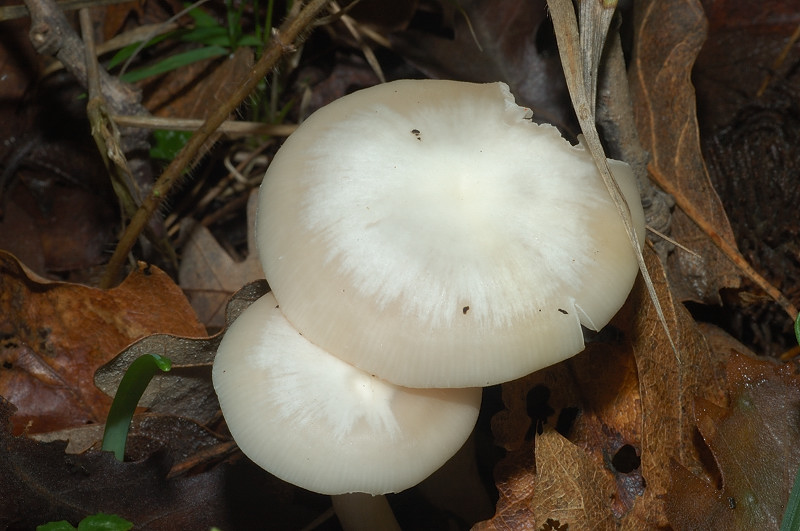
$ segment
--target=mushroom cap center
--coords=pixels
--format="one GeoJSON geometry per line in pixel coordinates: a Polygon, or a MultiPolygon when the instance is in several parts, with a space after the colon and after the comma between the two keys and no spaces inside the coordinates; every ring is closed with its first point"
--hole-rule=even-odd
{"type": "MultiPolygon", "coordinates": [[[[604,326],[624,302],[639,269],[621,220],[588,153],[581,146],[571,147],[552,126],[533,124],[528,110],[515,104],[505,85],[425,80],[393,82],[351,94],[316,112],[289,138],[271,164],[262,186],[257,231],[261,258],[267,278],[288,319],[312,341],[341,358],[385,379],[410,387],[480,386],[513,379],[575,354],[583,348],[581,325],[594,329],[604,326]]],[[[645,227],[636,184],[626,164],[609,162],[631,207],[634,225],[643,241],[645,227]]]]}

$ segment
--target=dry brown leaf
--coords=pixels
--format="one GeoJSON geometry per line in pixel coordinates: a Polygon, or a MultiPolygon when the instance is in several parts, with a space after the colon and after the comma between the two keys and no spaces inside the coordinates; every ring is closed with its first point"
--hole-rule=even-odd
{"type": "MultiPolygon", "coordinates": [[[[721,203],[711,184],[701,155],[693,89],[690,77],[692,67],[706,35],[706,20],[698,0],[645,0],[636,5],[634,26],[636,34],[630,74],[637,126],[643,147],[652,154],[651,165],[657,173],[668,179],[674,189],[696,207],[706,221],[712,225],[721,238],[735,247],[734,237],[721,203]]],[[[738,271],[713,243],[684,213],[678,210],[673,216],[671,237],[694,252],[697,256],[678,250],[672,253],[669,263],[669,276],[673,292],[679,300],[692,300],[709,303],[720,303],[719,290],[728,287],[737,287],[739,283],[738,271]]]]}
{"type": "Polygon", "coordinates": [[[800,407],[800,381],[797,364],[778,365],[771,360],[759,360],[738,354],[731,357],[728,367],[728,380],[731,390],[731,406],[723,408],[706,399],[697,398],[694,409],[698,428],[714,457],[721,475],[721,488],[676,463],[671,466],[672,482],[666,504],[670,522],[676,529],[778,529],[782,518],[800,459],[800,425],[797,412],[800,407]]]}
{"type": "Polygon", "coordinates": [[[264,277],[256,249],[254,231],[258,192],[254,190],[248,199],[247,212],[248,234],[248,256],[244,261],[236,262],[219,244],[208,229],[199,225],[189,228],[191,234],[183,250],[183,258],[179,271],[179,283],[186,293],[200,320],[210,328],[222,328],[225,324],[225,307],[230,296],[247,283],[264,277]]]}
{"type": "Polygon", "coordinates": [[[191,336],[205,336],[205,329],[197,320],[180,289],[160,269],[142,264],[117,288],[104,290],[62,282],[43,282],[35,278],[10,254],[0,251],[0,370],[0,394],[16,405],[19,411],[13,419],[15,434],[24,431],[35,433],[104,421],[110,401],[93,383],[94,370],[131,342],[154,332],[171,332],[191,336]]]}
{"type": "Polygon", "coordinates": [[[508,495],[503,511],[498,513],[492,520],[480,523],[474,527],[473,531],[495,531],[593,529],[598,530],[613,529],[615,525],[613,514],[608,510],[608,500],[613,497],[616,486],[601,463],[551,428],[545,428],[542,434],[535,437],[535,443],[529,443],[515,452],[516,459],[505,460],[505,464],[523,464],[528,473],[514,473],[514,467],[500,471],[508,476],[509,482],[501,484],[501,496],[508,495]],[[535,469],[536,473],[532,477],[528,474],[535,469]]]}
{"type": "Polygon", "coordinates": [[[711,351],[722,360],[734,353],[738,353],[755,358],[756,354],[724,330],[714,325],[707,323],[698,322],[697,325],[699,330],[705,337],[711,351]]]}

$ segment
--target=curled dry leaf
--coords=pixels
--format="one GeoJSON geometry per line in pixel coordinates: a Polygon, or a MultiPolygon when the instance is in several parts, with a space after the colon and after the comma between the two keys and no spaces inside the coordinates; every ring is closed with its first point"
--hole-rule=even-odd
{"type": "MultiPolygon", "coordinates": [[[[706,35],[706,20],[698,0],[646,0],[637,5],[634,24],[636,33],[632,63],[629,74],[639,135],[643,146],[651,155],[651,165],[657,174],[668,180],[673,190],[691,203],[722,239],[735,247],[733,233],[719,198],[711,185],[701,153],[693,87],[691,83],[691,69],[706,35]]],[[[719,304],[719,289],[739,286],[738,272],[713,243],[684,213],[678,210],[673,215],[671,237],[697,254],[693,255],[677,249],[669,259],[669,276],[673,291],[678,299],[719,304]]]]}
{"type": "MultiPolygon", "coordinates": [[[[155,374],[139,403],[152,411],[187,418],[204,425],[217,415],[219,407],[211,380],[211,367],[224,331],[210,337],[184,337],[166,334],[154,334],[143,338],[124,349],[111,360],[96,371],[94,381],[98,388],[109,395],[113,396],[125,372],[132,362],[142,355],[155,353],[166,357],[172,361],[172,368],[169,372],[155,374]]],[[[249,305],[268,291],[267,283],[262,280],[247,285],[232,296],[228,306],[227,323],[231,322],[249,305]]]]}
{"type": "Polygon", "coordinates": [[[759,360],[735,353],[730,359],[727,371],[731,394],[730,407],[724,408],[707,399],[699,398],[695,401],[694,413],[698,428],[714,457],[721,476],[721,487],[693,473],[674,461],[669,468],[671,483],[666,498],[666,508],[670,523],[676,530],[705,529],[777,529],[780,525],[800,460],[800,367],[797,363],[780,365],[768,360],[759,360]]]}
{"type": "Polygon", "coordinates": [[[202,424],[209,422],[215,415],[219,408],[211,383],[211,364],[222,336],[218,335],[207,338],[190,338],[166,334],[153,334],[141,339],[127,347],[110,361],[96,370],[94,378],[95,386],[110,396],[114,396],[121,380],[131,363],[141,356],[149,354],[156,354],[169,358],[173,365],[169,372],[156,374],[150,382],[139,402],[140,407],[146,407],[153,411],[188,418],[202,424]]]}
{"type": "Polygon", "coordinates": [[[592,505],[592,521],[609,522],[623,529],[653,529],[667,524],[662,497],[669,485],[669,462],[674,459],[701,474],[704,460],[693,443],[694,423],[690,413],[694,397],[699,394],[724,400],[724,362],[728,352],[712,351],[683,305],[670,294],[664,270],[654,253],[646,248],[645,259],[681,358],[677,358],[665,335],[643,282],[639,279],[626,304],[612,322],[578,356],[503,386],[503,400],[507,408],[496,415],[491,425],[497,443],[509,452],[494,471],[500,496],[495,517],[484,525],[486,529],[516,529],[526,521],[542,525],[548,519],[582,529],[577,516],[559,512],[545,499],[553,494],[544,492],[538,471],[560,467],[558,454],[541,452],[537,439],[535,457],[533,449],[536,433],[554,427],[569,440],[569,452],[580,452],[583,457],[573,459],[572,467],[583,467],[582,477],[595,479],[576,487],[563,485],[566,507],[576,507],[578,501],[603,500],[600,506],[592,505]],[[595,492],[574,489],[597,488],[595,492]]]}
{"type": "Polygon", "coordinates": [[[142,264],[118,287],[106,291],[72,283],[42,281],[33,276],[10,254],[0,251],[0,394],[16,405],[18,412],[12,420],[15,432],[37,433],[104,421],[111,400],[92,384],[94,370],[135,339],[157,332],[170,332],[190,336],[204,336],[205,329],[197,320],[183,294],[165,273],[155,267],[142,264]]]}

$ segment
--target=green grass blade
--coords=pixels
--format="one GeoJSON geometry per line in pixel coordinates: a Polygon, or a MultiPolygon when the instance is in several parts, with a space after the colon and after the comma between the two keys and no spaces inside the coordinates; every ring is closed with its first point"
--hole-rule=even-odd
{"type": "MultiPolygon", "coordinates": [[[[138,50],[141,45],[141,42],[135,42],[117,51],[112,57],[106,65],[106,69],[111,70],[125,61],[138,50]]],[[[146,48],[161,42],[177,34],[179,32],[172,32],[170,33],[166,33],[155,37],[149,40],[143,47],[146,48]]]]}
{"type": "Polygon", "coordinates": [[[126,441],[131,421],[136,407],[147,386],[153,377],[159,370],[165,372],[171,370],[171,362],[168,358],[153,354],[147,354],[139,357],[132,363],[123,376],[111,406],[106,423],[102,446],[103,450],[113,452],[119,461],[123,461],[126,441]]]}
{"type": "MultiPolygon", "coordinates": [[[[800,468],[798,468],[795,478],[793,486],[781,524],[780,531],[796,531],[800,530],[800,468]]],[[[794,329],[797,341],[800,345],[800,314],[795,320],[794,329]]]]}
{"type": "Polygon", "coordinates": [[[794,483],[781,524],[780,531],[796,531],[800,530],[800,467],[796,475],[794,483]]]}
{"type": "Polygon", "coordinates": [[[796,337],[796,339],[799,345],[800,345],[800,314],[798,314],[797,318],[794,325],[794,329],[796,337]]]}
{"type": "Polygon", "coordinates": [[[173,55],[148,67],[129,72],[122,76],[121,79],[126,82],[131,83],[153,76],[174,70],[192,63],[206,59],[221,56],[230,52],[225,48],[220,46],[208,46],[173,55]]]}

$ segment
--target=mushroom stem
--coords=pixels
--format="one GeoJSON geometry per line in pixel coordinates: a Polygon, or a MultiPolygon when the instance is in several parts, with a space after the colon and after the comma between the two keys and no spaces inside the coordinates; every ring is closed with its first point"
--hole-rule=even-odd
{"type": "Polygon", "coordinates": [[[350,493],[331,496],[334,510],[344,531],[373,531],[377,530],[388,531],[402,531],[385,496],[381,495],[374,496],[366,493],[350,493]]]}
{"type": "Polygon", "coordinates": [[[490,519],[495,514],[495,507],[479,474],[475,436],[474,432],[461,449],[440,468],[417,486],[417,490],[435,507],[451,515],[455,515],[465,522],[474,523],[490,519]]]}

